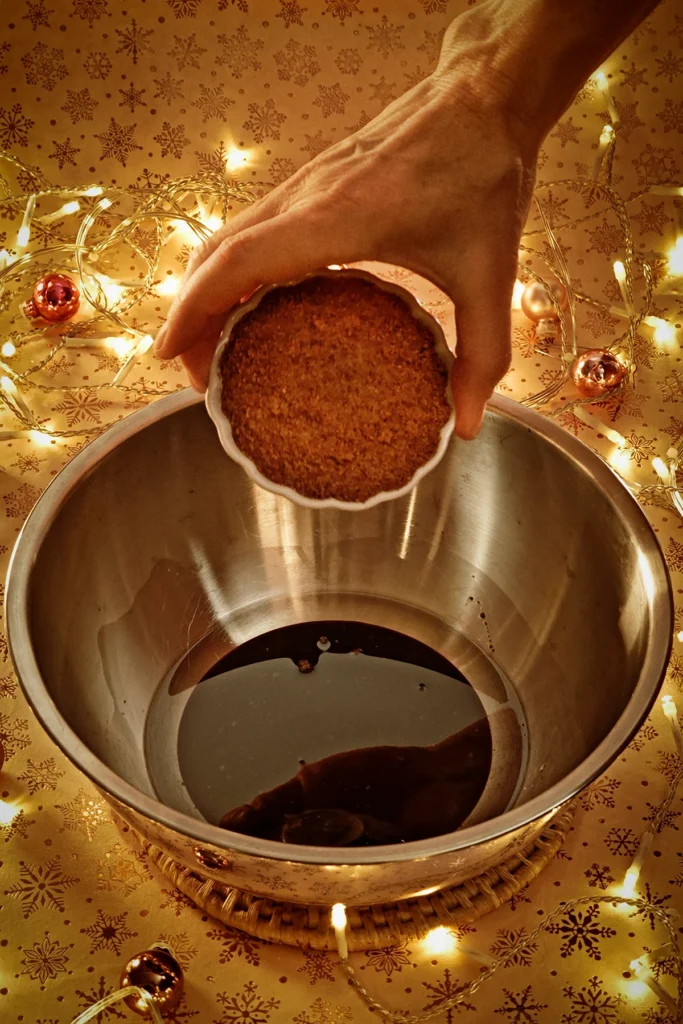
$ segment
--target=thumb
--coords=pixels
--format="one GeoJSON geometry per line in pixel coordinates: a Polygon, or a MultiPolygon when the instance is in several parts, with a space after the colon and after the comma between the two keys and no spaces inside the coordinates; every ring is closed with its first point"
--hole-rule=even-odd
{"type": "Polygon", "coordinates": [[[469,440],[476,436],[480,428],[486,405],[496,386],[509,368],[511,359],[511,302],[514,277],[489,272],[461,282],[454,292],[456,331],[456,356],[452,374],[452,385],[456,419],[455,432],[458,437],[469,440]]]}
{"type": "MultiPolygon", "coordinates": [[[[345,252],[343,237],[310,213],[288,212],[258,224],[225,239],[187,281],[180,295],[171,308],[166,323],[157,337],[155,352],[160,358],[170,359],[188,351],[201,342],[205,349],[212,339],[217,340],[224,315],[246,295],[250,294],[261,285],[281,282],[304,275],[330,263],[348,261],[350,246],[345,252]]],[[[353,258],[361,258],[354,251],[353,258]]]]}

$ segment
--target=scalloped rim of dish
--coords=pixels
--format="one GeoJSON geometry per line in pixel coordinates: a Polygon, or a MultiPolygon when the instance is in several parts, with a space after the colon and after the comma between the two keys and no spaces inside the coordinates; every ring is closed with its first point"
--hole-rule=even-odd
{"type": "Polygon", "coordinates": [[[434,339],[435,349],[450,375],[453,363],[453,357],[440,324],[419,302],[413,294],[399,285],[384,280],[368,271],[352,268],[331,269],[325,268],[286,282],[263,286],[230,314],[223,329],[211,366],[205,401],[208,414],[216,427],[221,445],[228,455],[244,469],[253,482],[265,490],[284,497],[301,506],[313,509],[365,510],[381,503],[405,496],[430,472],[435,468],[444,455],[454,429],[455,421],[454,404],[450,385],[445,389],[452,414],[441,429],[437,448],[433,456],[417,470],[408,483],[396,490],[379,492],[363,502],[345,502],[336,498],[319,499],[306,497],[290,487],[278,484],[266,477],[251,459],[242,452],[235,443],[230,422],[222,408],[222,386],[221,361],[235,325],[245,315],[255,309],[266,294],[275,289],[294,286],[312,278],[342,275],[362,279],[374,284],[382,290],[400,296],[414,317],[428,327],[434,339]]]}

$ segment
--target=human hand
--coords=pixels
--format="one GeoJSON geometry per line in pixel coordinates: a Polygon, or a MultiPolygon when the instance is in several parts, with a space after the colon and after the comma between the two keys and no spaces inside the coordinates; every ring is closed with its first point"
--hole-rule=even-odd
{"type": "Polygon", "coordinates": [[[182,289],[157,340],[156,353],[166,359],[181,355],[193,385],[203,390],[220,331],[230,308],[262,284],[290,280],[332,263],[377,260],[406,267],[431,280],[454,301],[457,343],[452,381],[458,437],[471,438],[477,434],[487,400],[510,363],[510,305],[517,264],[518,245],[531,194],[539,134],[510,114],[510,102],[500,83],[492,88],[468,55],[469,37],[457,18],[448,41],[449,60],[358,132],[319,155],[261,201],[241,213],[193,252],[182,289]]]}

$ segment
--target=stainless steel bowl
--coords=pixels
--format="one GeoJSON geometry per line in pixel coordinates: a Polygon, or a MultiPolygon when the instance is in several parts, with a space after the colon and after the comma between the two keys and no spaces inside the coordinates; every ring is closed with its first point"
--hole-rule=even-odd
{"type": "MultiPolygon", "coordinates": [[[[23,689],[46,730],[77,766],[91,778],[128,823],[178,861],[252,893],[299,902],[360,904],[391,901],[439,888],[485,870],[529,841],[560,808],[603,771],[631,739],[648,712],[667,666],[672,630],[670,585],[660,549],[641,509],[608,467],[578,440],[542,417],[498,396],[492,402],[479,438],[472,443],[452,442],[442,462],[409,496],[362,512],[305,509],[257,488],[224,453],[199,397],[183,391],[122,421],[78,455],[49,487],[26,522],[12,558],[7,595],[10,648],[23,689]],[[178,704],[163,704],[168,691],[188,693],[210,664],[236,644],[282,624],[325,618],[352,618],[409,632],[452,658],[493,701],[504,678],[512,683],[528,730],[528,756],[511,806],[490,820],[481,815],[453,834],[398,846],[352,849],[288,846],[226,832],[202,818],[182,796],[177,760],[178,704]]],[[[288,738],[285,734],[257,752],[264,764],[288,738]]]]}

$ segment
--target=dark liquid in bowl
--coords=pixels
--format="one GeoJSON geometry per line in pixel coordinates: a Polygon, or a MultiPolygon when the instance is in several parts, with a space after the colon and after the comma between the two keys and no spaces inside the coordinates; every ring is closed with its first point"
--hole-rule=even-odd
{"type": "MultiPolygon", "coordinates": [[[[192,738],[200,732],[192,723],[206,718],[209,701],[243,683],[241,675],[259,665],[275,699],[300,704],[300,713],[284,741],[291,755],[292,772],[281,783],[253,795],[246,804],[227,808],[220,825],[243,834],[291,843],[338,846],[380,845],[428,838],[454,831],[463,823],[478,802],[486,786],[492,759],[491,729],[481,700],[462,674],[446,657],[427,645],[394,630],[352,621],[318,621],[287,626],[255,637],[232,650],[205,675],[187,704],[179,734],[179,761],[189,790],[190,758],[199,755],[192,738]],[[381,739],[380,743],[350,747],[343,740],[351,735],[381,739]],[[432,743],[408,744],[404,738],[428,735],[432,743]],[[397,733],[390,721],[400,720],[402,707],[408,717],[397,733]],[[326,749],[331,752],[306,760],[306,751],[326,749]],[[328,698],[329,716],[319,715],[328,698]]],[[[257,753],[267,760],[268,746],[257,753]]]]}

